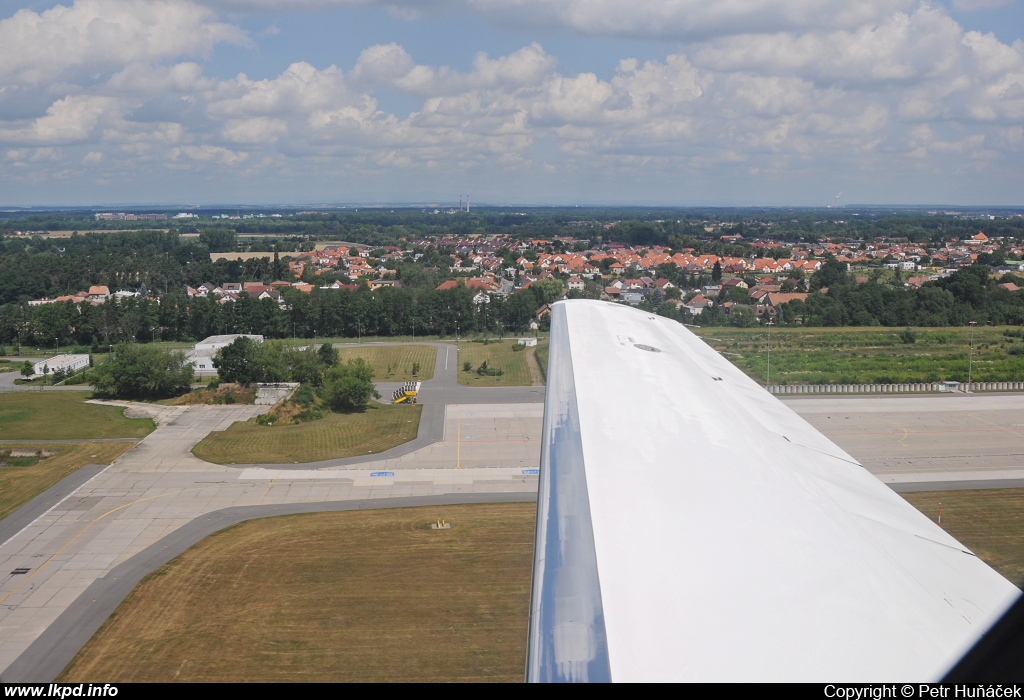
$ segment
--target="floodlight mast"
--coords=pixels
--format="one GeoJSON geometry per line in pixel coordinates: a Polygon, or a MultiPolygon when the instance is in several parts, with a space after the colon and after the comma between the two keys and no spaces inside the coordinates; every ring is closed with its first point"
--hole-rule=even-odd
{"type": "Polygon", "coordinates": [[[972,383],[973,355],[973,348],[974,328],[977,324],[976,320],[972,320],[968,323],[971,328],[969,358],[969,373],[966,393],[971,393],[972,383]]]}

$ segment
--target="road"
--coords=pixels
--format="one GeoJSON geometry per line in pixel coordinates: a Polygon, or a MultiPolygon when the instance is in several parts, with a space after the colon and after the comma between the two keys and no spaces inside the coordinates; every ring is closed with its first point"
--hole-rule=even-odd
{"type": "MultiPolygon", "coordinates": [[[[471,388],[457,385],[457,349],[440,343],[433,379],[424,383],[419,399],[424,407],[417,439],[379,455],[301,464],[212,465],[191,456],[190,448],[209,433],[267,410],[257,406],[132,406],[154,416],[158,429],[109,467],[85,467],[0,522],[0,573],[26,568],[26,573],[0,575],[0,676],[6,681],[51,681],[141,577],[210,532],[245,519],[292,512],[430,504],[536,499],[544,388],[471,388]]],[[[892,486],[901,489],[990,487],[1024,482],[1024,395],[957,397],[786,399],[789,405],[892,486]]]]}

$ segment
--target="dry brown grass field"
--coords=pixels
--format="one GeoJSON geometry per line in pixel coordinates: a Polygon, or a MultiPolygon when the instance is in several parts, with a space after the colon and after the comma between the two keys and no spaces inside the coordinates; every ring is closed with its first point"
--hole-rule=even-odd
{"type": "Polygon", "coordinates": [[[206,461],[221,464],[281,463],[308,462],[378,453],[414,439],[417,434],[422,406],[395,406],[372,403],[363,413],[342,414],[328,413],[321,419],[293,425],[260,425],[254,420],[233,423],[226,431],[212,432],[191,450],[195,456],[206,461]]]}
{"type": "Polygon", "coordinates": [[[942,502],[942,525],[949,533],[1010,581],[1019,587],[1024,586],[1024,489],[999,489],[995,490],[929,492],[902,494],[905,499],[934,521],[938,518],[938,504],[942,502]]]}
{"type": "Polygon", "coordinates": [[[18,449],[49,450],[58,451],[59,454],[42,459],[29,466],[0,466],[0,518],[4,517],[79,468],[87,464],[109,464],[135,446],[135,442],[118,442],[63,444],[40,442],[2,444],[4,450],[18,449]]]}
{"type": "Polygon", "coordinates": [[[208,537],[145,579],[61,674],[62,682],[341,682],[522,681],[524,673],[535,516],[535,504],[490,504],[343,512],[279,517],[248,522],[208,537]],[[428,525],[440,518],[452,524],[451,530],[431,530],[428,525]]]}

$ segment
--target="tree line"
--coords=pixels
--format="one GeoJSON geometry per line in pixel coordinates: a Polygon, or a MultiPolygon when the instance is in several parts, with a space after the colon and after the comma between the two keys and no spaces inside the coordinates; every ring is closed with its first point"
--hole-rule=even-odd
{"type": "Polygon", "coordinates": [[[374,291],[364,286],[356,290],[315,289],[309,294],[285,287],[283,305],[269,298],[257,299],[243,293],[237,302],[221,303],[214,297],[194,297],[172,294],[156,299],[132,297],[97,305],[62,302],[36,306],[10,305],[0,308],[0,344],[37,346],[76,345],[105,350],[119,342],[194,341],[213,335],[240,333],[263,335],[268,338],[303,338],[418,335],[450,336],[477,332],[516,333],[528,330],[538,308],[561,297],[562,285],[556,280],[542,280],[507,298],[491,297],[488,303],[474,304],[475,292],[462,285],[446,290],[427,288],[382,288],[374,291]]]}

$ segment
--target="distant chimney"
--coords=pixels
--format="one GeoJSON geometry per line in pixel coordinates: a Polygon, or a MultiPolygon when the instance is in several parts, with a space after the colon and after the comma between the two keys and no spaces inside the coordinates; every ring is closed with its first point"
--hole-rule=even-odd
{"type": "Polygon", "coordinates": [[[466,212],[469,213],[470,209],[470,205],[469,196],[467,193],[466,198],[466,212]]]}

